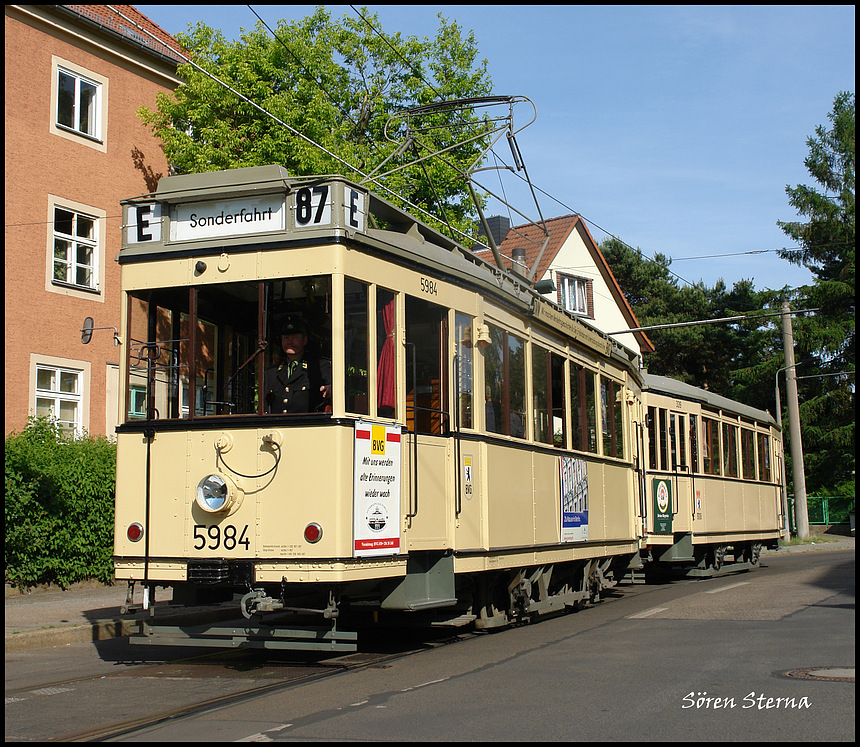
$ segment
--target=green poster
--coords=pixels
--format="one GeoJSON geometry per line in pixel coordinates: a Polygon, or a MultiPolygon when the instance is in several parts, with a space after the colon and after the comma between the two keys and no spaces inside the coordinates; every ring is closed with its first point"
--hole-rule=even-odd
{"type": "Polygon", "coordinates": [[[672,507],[671,484],[667,479],[655,479],[652,484],[653,488],[654,522],[654,532],[660,534],[672,534],[672,507]]]}

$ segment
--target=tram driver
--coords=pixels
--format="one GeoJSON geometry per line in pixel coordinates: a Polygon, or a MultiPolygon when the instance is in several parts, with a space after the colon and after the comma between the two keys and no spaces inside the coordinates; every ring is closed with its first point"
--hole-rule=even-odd
{"type": "Polygon", "coordinates": [[[265,395],[266,411],[275,414],[289,414],[331,411],[331,361],[325,358],[309,355],[307,327],[303,318],[294,316],[288,318],[281,329],[281,347],[285,357],[281,363],[267,370],[265,374],[265,395]]]}

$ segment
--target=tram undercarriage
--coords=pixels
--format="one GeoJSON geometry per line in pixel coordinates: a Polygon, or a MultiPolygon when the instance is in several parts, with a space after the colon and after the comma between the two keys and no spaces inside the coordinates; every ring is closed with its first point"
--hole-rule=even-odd
{"type": "MultiPolygon", "coordinates": [[[[158,624],[156,616],[141,622],[140,632],[130,638],[136,644],[349,652],[358,650],[358,631],[340,629],[343,624],[363,630],[368,626],[403,625],[457,629],[494,630],[536,621],[545,616],[575,611],[600,601],[602,593],[618,584],[632,558],[615,556],[454,576],[452,555],[440,554],[431,560],[419,554],[408,575],[388,583],[370,582],[310,588],[282,583],[280,587],[245,588],[233,620],[189,626],[158,624]]],[[[238,586],[218,584],[210,586],[175,584],[172,604],[189,606],[237,598],[242,590],[238,586]]]]}
{"type": "Polygon", "coordinates": [[[754,540],[710,543],[693,545],[690,535],[684,535],[672,546],[653,546],[643,557],[646,579],[653,580],[675,576],[681,576],[693,578],[711,578],[754,569],[759,565],[762,551],[766,547],[778,547],[778,540],[754,540]]]}

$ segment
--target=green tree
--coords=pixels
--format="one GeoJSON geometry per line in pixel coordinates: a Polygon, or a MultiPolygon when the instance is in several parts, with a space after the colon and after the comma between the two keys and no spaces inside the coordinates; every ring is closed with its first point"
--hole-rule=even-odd
{"type": "MultiPolygon", "coordinates": [[[[396,155],[402,133],[388,123],[397,112],[438,101],[484,96],[492,91],[486,60],[478,61],[474,35],[440,16],[440,26],[434,39],[383,33],[377,17],[361,8],[358,18],[345,17],[337,23],[322,6],[301,21],[280,21],[272,33],[261,23],[234,42],[227,41],[222,33],[201,23],[178,38],[196,64],[229,85],[289,127],[269,117],[190,64],[181,65],[178,71],[184,82],[170,95],[159,95],[156,109],[141,108],[139,115],[161,141],[168,159],[176,172],[187,173],[280,163],[293,175],[337,173],[357,178],[343,162],[366,174],[384,162],[386,171],[413,158],[414,151],[396,155]]],[[[396,202],[395,194],[432,214],[443,213],[459,231],[471,228],[472,206],[466,199],[461,171],[481,153],[484,138],[448,151],[444,157],[385,176],[386,197],[396,202]]],[[[463,139],[463,132],[487,132],[488,126],[474,112],[427,113],[427,120],[448,125],[431,145],[445,148],[463,139]]]]}
{"type": "MultiPolygon", "coordinates": [[[[773,390],[766,376],[763,380],[757,368],[772,355],[772,344],[760,319],[732,323],[697,324],[646,331],[656,350],[645,355],[644,363],[651,373],[670,377],[761,408],[773,410],[773,390]]],[[[680,324],[745,315],[760,311],[765,300],[748,279],[736,282],[729,291],[722,280],[710,289],[702,283],[681,285],[670,269],[671,260],[660,253],[650,260],[618,239],[612,238],[601,243],[602,251],[642,326],[680,324]]]]}
{"type": "Polygon", "coordinates": [[[778,226],[799,245],[799,249],[782,251],[783,258],[811,270],[813,282],[789,294],[795,308],[815,309],[814,313],[801,315],[794,320],[794,328],[801,421],[807,488],[810,494],[837,493],[854,495],[855,443],[855,204],[855,95],[844,91],[836,96],[829,118],[831,127],[819,126],[807,142],[809,151],[804,164],[817,186],[800,185],[786,188],[790,204],[805,221],[778,221],[778,226]]]}

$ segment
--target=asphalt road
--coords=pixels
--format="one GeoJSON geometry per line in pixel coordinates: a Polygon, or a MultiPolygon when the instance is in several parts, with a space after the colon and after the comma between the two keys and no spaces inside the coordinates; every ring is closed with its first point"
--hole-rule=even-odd
{"type": "MultiPolygon", "coordinates": [[[[595,741],[622,740],[705,741],[854,741],[854,552],[825,552],[768,557],[758,571],[709,580],[683,581],[665,585],[629,587],[593,608],[536,624],[435,647],[378,666],[346,672],[160,724],[115,741],[595,741]]],[[[7,671],[7,682],[48,682],[52,672],[99,672],[127,666],[129,676],[70,692],[30,699],[26,710],[6,701],[6,740],[25,741],[28,722],[45,730],[44,719],[61,720],[109,709],[114,720],[158,707],[159,699],[196,698],[231,689],[230,677],[189,665],[183,678],[158,678],[149,667],[147,676],[118,652],[93,660],[93,645],[82,646],[78,665],[70,649],[51,666],[51,652],[32,652],[12,666],[29,666],[29,675],[7,671]]]]}

